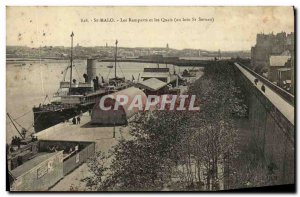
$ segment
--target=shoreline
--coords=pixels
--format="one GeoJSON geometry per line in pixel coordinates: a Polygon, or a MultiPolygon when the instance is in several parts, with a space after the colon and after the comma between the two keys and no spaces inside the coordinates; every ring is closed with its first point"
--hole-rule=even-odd
{"type": "MultiPolygon", "coordinates": [[[[202,67],[210,62],[215,61],[229,61],[226,59],[215,60],[213,59],[206,59],[202,60],[198,59],[180,59],[180,56],[177,60],[177,58],[173,59],[168,58],[154,59],[130,58],[132,59],[122,58],[120,58],[116,61],[121,62],[129,62],[144,63],[165,64],[170,64],[178,66],[183,67],[187,66],[202,67]]],[[[51,61],[68,62],[69,60],[70,59],[52,58],[7,58],[6,60],[6,64],[21,64],[33,62],[46,62],[51,61]]],[[[93,59],[98,59],[98,62],[114,62],[115,60],[111,58],[101,59],[95,58],[93,59]]],[[[86,58],[78,58],[74,61],[82,61],[86,60],[86,58]]]]}

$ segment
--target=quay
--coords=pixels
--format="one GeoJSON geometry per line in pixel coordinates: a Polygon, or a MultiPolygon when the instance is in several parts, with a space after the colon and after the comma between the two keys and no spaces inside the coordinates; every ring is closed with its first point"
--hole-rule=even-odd
{"type": "MultiPolygon", "coordinates": [[[[107,154],[111,150],[113,146],[117,144],[119,139],[130,139],[130,136],[128,132],[128,127],[123,126],[109,127],[104,127],[94,126],[90,124],[91,118],[88,113],[84,113],[81,118],[80,124],[72,124],[71,118],[69,122],[61,123],[35,134],[36,137],[40,140],[51,140],[55,141],[57,140],[80,141],[82,142],[87,141],[87,142],[91,141],[95,142],[95,152],[101,151],[107,154]]],[[[80,190],[86,189],[85,184],[80,180],[90,175],[88,165],[84,163],[70,173],[65,176],[56,184],[50,188],[50,191],[69,191],[71,187],[65,187],[75,185],[80,190]]]]}
{"type": "Polygon", "coordinates": [[[49,128],[35,134],[34,135],[40,140],[57,140],[80,141],[95,141],[95,152],[100,150],[104,152],[108,152],[112,146],[114,146],[120,138],[125,137],[123,138],[128,138],[128,131],[127,127],[123,126],[119,126],[113,127],[114,126],[105,127],[101,127],[94,125],[90,124],[91,118],[88,113],[84,113],[81,117],[80,124],[73,124],[71,119],[67,122],[61,123],[49,128]],[[113,138],[113,134],[115,131],[115,138],[113,138]],[[119,131],[122,130],[122,132],[119,131]]]}
{"type": "MultiPolygon", "coordinates": [[[[103,126],[95,125],[91,124],[91,117],[89,112],[82,114],[80,124],[72,124],[71,118],[68,122],[61,123],[37,133],[34,135],[40,140],[59,140],[82,141],[91,141],[95,142],[95,152],[100,151],[107,154],[112,150],[113,146],[117,144],[119,139],[130,139],[129,128],[128,126],[103,126]]],[[[76,190],[86,190],[85,183],[80,180],[90,175],[89,169],[86,163],[83,164],[67,175],[56,184],[50,188],[50,191],[67,191],[71,189],[65,185],[72,186],[76,186],[76,190]]],[[[187,80],[189,83],[193,83],[196,79],[200,78],[203,74],[202,70],[198,70],[195,77],[188,77],[187,80]]],[[[186,91],[186,87],[181,86],[182,91],[186,91]]],[[[107,160],[107,165],[110,165],[110,160],[107,160]]]]}
{"type": "MultiPolygon", "coordinates": [[[[54,191],[69,191],[76,187],[76,190],[82,191],[87,189],[85,183],[81,180],[91,175],[86,160],[91,157],[96,153],[100,151],[107,155],[118,142],[121,138],[127,140],[131,138],[127,124],[121,126],[117,125],[96,125],[92,123],[92,113],[87,112],[80,115],[80,122],[74,124],[72,118],[65,122],[57,124],[34,134],[32,138],[38,141],[31,142],[20,149],[22,154],[20,163],[19,161],[20,153],[14,158],[16,165],[9,168],[11,186],[11,190],[16,191],[43,191],[47,190],[54,191]],[[27,179],[26,184],[23,180],[27,179]],[[26,147],[26,151],[22,150],[26,147]]],[[[148,89],[155,92],[167,87],[168,83],[172,83],[175,87],[169,89],[178,89],[178,92],[185,92],[188,86],[178,86],[178,80],[168,81],[164,82],[157,79],[151,78],[149,82],[144,84],[140,88],[144,91],[148,89]],[[158,88],[157,86],[156,81],[160,81],[158,88]]],[[[197,79],[201,77],[203,73],[201,69],[197,69],[195,77],[186,77],[187,83],[192,83],[197,79]]],[[[111,159],[107,159],[105,164],[110,165],[111,159]]],[[[136,87],[130,88],[140,90],[136,87]]],[[[130,122],[130,115],[127,120],[130,122]]]]}

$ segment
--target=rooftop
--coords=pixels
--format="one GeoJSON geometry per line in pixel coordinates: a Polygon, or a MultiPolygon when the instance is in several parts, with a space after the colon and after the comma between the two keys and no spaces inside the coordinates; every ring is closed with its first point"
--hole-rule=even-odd
{"type": "Polygon", "coordinates": [[[149,79],[138,83],[138,86],[152,91],[156,91],[167,85],[168,84],[156,78],[151,78],[149,79]]]}
{"type": "Polygon", "coordinates": [[[290,68],[280,68],[276,70],[280,71],[290,71],[292,69],[290,68]]]}
{"type": "Polygon", "coordinates": [[[141,77],[142,78],[168,78],[170,75],[170,73],[164,72],[152,72],[154,73],[150,72],[144,72],[141,77]]]}
{"type": "Polygon", "coordinates": [[[287,61],[292,57],[288,55],[289,56],[283,55],[278,56],[272,55],[274,56],[270,56],[270,66],[273,67],[280,67],[284,66],[287,61]]]}
{"type": "Polygon", "coordinates": [[[44,152],[38,153],[34,158],[27,161],[23,164],[12,170],[11,173],[14,177],[15,178],[19,177],[38,165],[39,164],[47,160],[53,156],[61,153],[61,151],[59,152],[54,152],[50,153],[44,152]]]}

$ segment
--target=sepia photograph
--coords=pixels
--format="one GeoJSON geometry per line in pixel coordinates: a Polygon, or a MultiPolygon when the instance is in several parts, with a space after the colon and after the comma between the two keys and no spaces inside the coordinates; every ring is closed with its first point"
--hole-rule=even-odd
{"type": "Polygon", "coordinates": [[[11,192],[203,192],[296,192],[296,177],[295,101],[296,85],[295,8],[291,6],[138,6],[6,6],[6,44],[5,48],[6,76],[6,189],[11,192]]]}

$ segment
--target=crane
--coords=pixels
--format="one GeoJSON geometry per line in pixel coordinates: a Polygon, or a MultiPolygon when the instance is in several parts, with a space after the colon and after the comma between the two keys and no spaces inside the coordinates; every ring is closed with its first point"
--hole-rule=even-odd
{"type": "Polygon", "coordinates": [[[14,120],[13,119],[9,113],[7,113],[8,118],[10,119],[13,125],[19,134],[22,138],[24,141],[25,137],[27,130],[24,128],[14,120]],[[20,126],[22,127],[22,131],[19,131],[19,130],[15,124],[16,123],[20,126]]]}

